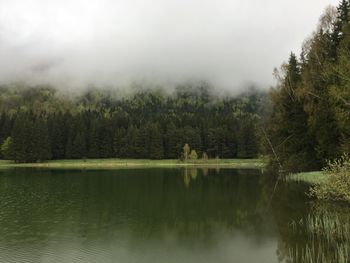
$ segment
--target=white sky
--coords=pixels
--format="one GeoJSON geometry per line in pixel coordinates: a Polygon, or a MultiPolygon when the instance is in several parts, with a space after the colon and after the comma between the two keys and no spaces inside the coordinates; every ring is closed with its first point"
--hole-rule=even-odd
{"type": "Polygon", "coordinates": [[[290,51],[299,52],[302,42],[315,29],[320,15],[329,4],[338,5],[338,0],[176,0],[0,0],[0,83],[22,80],[33,82],[49,82],[61,85],[82,86],[89,84],[104,85],[113,84],[120,85],[130,81],[174,82],[192,79],[207,80],[218,86],[234,90],[253,82],[260,87],[267,87],[273,83],[272,70],[288,58],[290,51]]]}

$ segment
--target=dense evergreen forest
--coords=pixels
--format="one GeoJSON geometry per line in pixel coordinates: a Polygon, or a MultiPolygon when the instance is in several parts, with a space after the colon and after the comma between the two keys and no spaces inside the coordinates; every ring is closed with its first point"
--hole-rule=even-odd
{"type": "Polygon", "coordinates": [[[287,170],[294,171],[318,169],[325,165],[327,160],[336,158],[345,153],[350,153],[350,18],[349,14],[350,4],[349,0],[342,0],[337,8],[328,7],[321,17],[318,27],[311,37],[304,42],[299,59],[295,54],[291,54],[288,63],[284,64],[276,74],[279,83],[271,92],[272,110],[270,119],[267,125],[267,133],[270,137],[277,156],[275,160],[287,170]]]}
{"type": "Polygon", "coordinates": [[[320,169],[330,160],[350,151],[350,0],[342,0],[337,8],[329,7],[321,17],[316,31],[304,42],[300,56],[291,53],[288,62],[283,64],[275,73],[278,83],[268,95],[261,91],[251,90],[237,96],[216,96],[214,91],[208,84],[186,85],[179,86],[171,92],[158,88],[137,90],[128,94],[120,94],[116,90],[88,89],[74,95],[48,86],[30,87],[23,85],[0,86],[0,132],[1,158],[13,159],[19,162],[30,162],[54,159],[105,158],[122,158],[179,159],[188,157],[183,155],[185,143],[189,145],[186,150],[195,150],[194,158],[252,158],[269,152],[273,163],[289,171],[303,171],[320,169]]]}
{"type": "Polygon", "coordinates": [[[140,90],[127,95],[121,95],[114,90],[89,89],[77,95],[65,94],[51,87],[2,86],[0,90],[0,135],[2,158],[12,159],[18,162],[33,162],[54,159],[108,158],[148,158],[152,159],[183,158],[183,148],[186,143],[195,152],[188,157],[195,158],[249,158],[256,157],[259,152],[259,143],[257,122],[267,94],[252,90],[238,96],[215,96],[214,91],[207,84],[202,85],[179,86],[171,93],[161,89],[140,90]]]}

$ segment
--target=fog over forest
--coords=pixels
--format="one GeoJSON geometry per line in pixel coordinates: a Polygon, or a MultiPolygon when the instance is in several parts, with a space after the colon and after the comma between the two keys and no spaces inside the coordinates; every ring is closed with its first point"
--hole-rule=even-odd
{"type": "Polygon", "coordinates": [[[239,262],[279,263],[350,262],[350,0],[15,0],[0,0],[0,262],[77,262],[159,262],[218,263],[239,262]]]}
{"type": "Polygon", "coordinates": [[[283,1],[279,0],[252,1],[224,0],[219,1],[211,0],[202,1],[198,0],[117,0],[27,0],[0,0],[0,84],[23,81],[32,84],[54,84],[58,87],[78,88],[90,85],[101,86],[120,86],[127,85],[131,82],[166,85],[187,81],[207,81],[217,87],[233,91],[252,85],[263,88],[267,88],[274,83],[272,72],[287,57],[291,50],[298,52],[302,42],[312,31],[325,7],[330,4],[338,4],[336,0],[283,1]]]}

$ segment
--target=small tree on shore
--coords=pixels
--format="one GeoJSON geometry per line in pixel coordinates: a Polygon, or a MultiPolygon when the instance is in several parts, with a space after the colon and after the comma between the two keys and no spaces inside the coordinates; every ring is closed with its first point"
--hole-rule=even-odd
{"type": "Polygon", "coordinates": [[[203,152],[202,157],[203,160],[206,161],[208,160],[208,156],[206,152],[203,152]]]}
{"type": "Polygon", "coordinates": [[[191,160],[197,160],[198,158],[198,156],[195,150],[193,149],[190,154],[189,157],[191,160]]]}
{"type": "Polygon", "coordinates": [[[186,143],[183,148],[183,153],[185,162],[187,160],[188,160],[190,152],[190,146],[186,143]]]}

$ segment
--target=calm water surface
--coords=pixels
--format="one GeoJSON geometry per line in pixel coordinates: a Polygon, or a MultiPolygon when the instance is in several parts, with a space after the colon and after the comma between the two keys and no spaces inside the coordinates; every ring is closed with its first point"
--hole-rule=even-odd
{"type": "Polygon", "coordinates": [[[307,233],[296,231],[294,224],[314,213],[313,206],[304,194],[307,188],[302,184],[280,185],[271,200],[273,186],[259,170],[209,169],[131,169],[111,171],[14,170],[0,171],[0,262],[95,262],[146,263],[213,262],[217,263],[236,262],[256,262],[265,263],[296,261],[301,260],[301,255],[308,245],[307,233]]]}

